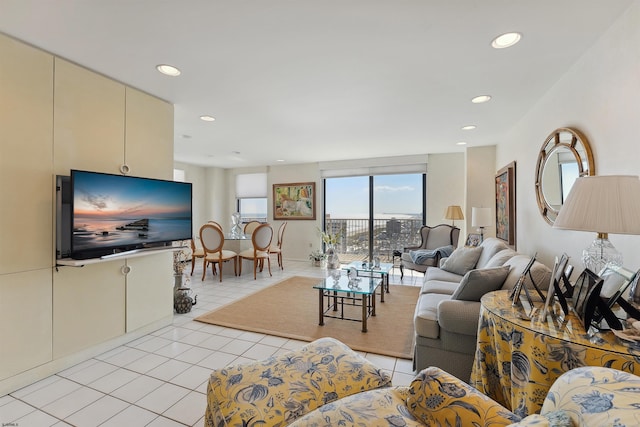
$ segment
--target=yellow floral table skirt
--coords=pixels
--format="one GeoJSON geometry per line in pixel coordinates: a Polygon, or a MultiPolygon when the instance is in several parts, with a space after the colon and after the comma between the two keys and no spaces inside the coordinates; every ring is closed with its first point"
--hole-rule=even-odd
{"type": "Polygon", "coordinates": [[[513,307],[506,291],[497,291],[485,295],[482,299],[477,345],[471,380],[473,386],[522,417],[539,412],[549,388],[561,374],[579,366],[603,366],[638,374],[640,370],[640,344],[621,342],[610,332],[601,332],[589,337],[576,315],[570,314],[561,319],[549,315],[545,322],[534,318],[528,319],[521,306],[513,307]]]}

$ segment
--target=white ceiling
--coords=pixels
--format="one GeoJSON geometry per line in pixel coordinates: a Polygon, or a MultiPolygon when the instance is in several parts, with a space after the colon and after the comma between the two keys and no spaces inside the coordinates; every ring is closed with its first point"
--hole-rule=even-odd
{"type": "Polygon", "coordinates": [[[465,140],[469,146],[491,145],[498,141],[635,0],[136,0],[0,0],[0,31],[157,96],[175,104],[175,159],[182,162],[227,168],[272,165],[281,159],[287,164],[374,157],[462,151],[456,143],[465,140]],[[495,50],[489,44],[494,37],[510,30],[523,33],[522,41],[510,49],[495,50]],[[157,73],[156,64],[167,63],[181,68],[182,75],[174,79],[157,73]],[[471,104],[471,97],[488,93],[494,98],[486,104],[471,104]],[[202,122],[198,117],[206,114],[217,118],[213,123],[202,122]],[[477,124],[477,130],[462,131],[462,125],[477,124]]]}

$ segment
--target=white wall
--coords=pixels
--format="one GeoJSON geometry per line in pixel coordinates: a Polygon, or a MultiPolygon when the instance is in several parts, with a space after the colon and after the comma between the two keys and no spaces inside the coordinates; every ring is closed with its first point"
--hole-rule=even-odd
{"type": "Polygon", "coordinates": [[[192,183],[192,198],[193,220],[192,224],[194,237],[198,235],[199,227],[207,221],[207,189],[205,175],[206,177],[206,168],[184,163],[174,162],[174,169],[180,169],[185,171],[185,182],[188,182],[192,183]]]}
{"type": "MultiPolygon", "coordinates": [[[[428,158],[426,218],[426,225],[433,226],[450,222],[444,218],[447,207],[451,205],[456,205],[461,206],[466,219],[465,206],[465,153],[446,153],[444,154],[430,154],[428,158]]],[[[462,243],[466,237],[465,221],[458,221],[454,224],[461,229],[460,240],[462,243]]]]}
{"type": "MultiPolygon", "coordinates": [[[[493,217],[495,218],[495,175],[497,168],[495,162],[496,150],[496,146],[485,146],[483,147],[469,147],[466,151],[466,161],[465,165],[466,177],[466,208],[464,213],[466,229],[468,233],[477,233],[477,228],[472,227],[472,207],[487,207],[491,208],[493,217]]],[[[483,233],[485,237],[495,236],[496,232],[495,226],[491,226],[485,228],[483,233]]]]}
{"type": "MultiPolygon", "coordinates": [[[[538,252],[538,257],[548,265],[552,264],[554,256],[566,251],[579,272],[583,268],[580,261],[582,249],[588,246],[595,237],[595,233],[577,232],[552,229],[542,218],[537,207],[534,190],[535,166],[538,153],[547,135],[557,127],[574,127],[583,132],[592,146],[597,175],[627,174],[640,175],[640,156],[638,152],[640,107],[640,2],[635,2],[626,12],[541,99],[535,107],[520,121],[497,147],[497,165],[503,165],[513,160],[517,160],[517,223],[518,249],[526,253],[538,252]]],[[[624,255],[626,267],[634,270],[640,268],[640,252],[636,250],[640,242],[640,236],[609,235],[610,240],[624,255]]]]}

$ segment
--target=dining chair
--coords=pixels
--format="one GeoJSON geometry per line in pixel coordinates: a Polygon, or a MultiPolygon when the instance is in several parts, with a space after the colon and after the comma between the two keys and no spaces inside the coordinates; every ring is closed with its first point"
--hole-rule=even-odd
{"type": "Polygon", "coordinates": [[[270,261],[268,249],[270,247],[273,235],[273,228],[268,224],[261,224],[252,232],[252,243],[253,247],[243,251],[238,254],[240,263],[239,272],[240,276],[242,273],[242,259],[253,260],[254,281],[257,278],[257,267],[260,265],[261,272],[266,258],[267,261],[269,274],[272,276],[270,265],[270,261]]]}
{"type": "Polygon", "coordinates": [[[243,230],[245,235],[250,235],[254,232],[257,227],[261,225],[262,224],[258,221],[251,221],[247,223],[246,223],[243,230]]]}
{"type": "Polygon", "coordinates": [[[217,222],[212,220],[211,220],[206,223],[212,224],[216,226],[222,230],[223,230],[221,225],[217,222]]]}
{"type": "Polygon", "coordinates": [[[277,258],[278,266],[283,270],[282,250],[283,236],[288,222],[283,222],[280,226],[278,230],[277,238],[277,242],[276,246],[272,245],[268,249],[269,254],[277,254],[277,258]]]}
{"type": "Polygon", "coordinates": [[[190,275],[192,276],[193,274],[196,259],[199,258],[204,258],[205,254],[204,255],[204,250],[201,248],[197,248],[195,243],[195,239],[193,237],[190,241],[191,251],[192,252],[191,259],[192,267],[190,275]]]}
{"type": "Polygon", "coordinates": [[[223,262],[233,260],[234,266],[234,274],[237,275],[237,264],[238,254],[233,251],[223,249],[224,241],[224,236],[222,230],[213,224],[207,223],[200,228],[200,237],[203,247],[205,255],[203,265],[203,273],[202,280],[204,280],[206,274],[206,270],[209,264],[211,264],[213,274],[215,274],[215,264],[218,264],[219,268],[219,281],[222,282],[223,268],[223,262]]]}

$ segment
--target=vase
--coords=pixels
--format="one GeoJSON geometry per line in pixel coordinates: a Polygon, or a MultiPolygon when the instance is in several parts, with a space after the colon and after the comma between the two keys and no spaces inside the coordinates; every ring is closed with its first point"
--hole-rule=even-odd
{"type": "Polygon", "coordinates": [[[327,269],[339,269],[340,267],[340,261],[335,249],[332,245],[328,245],[326,250],[327,258],[327,269]]]}

